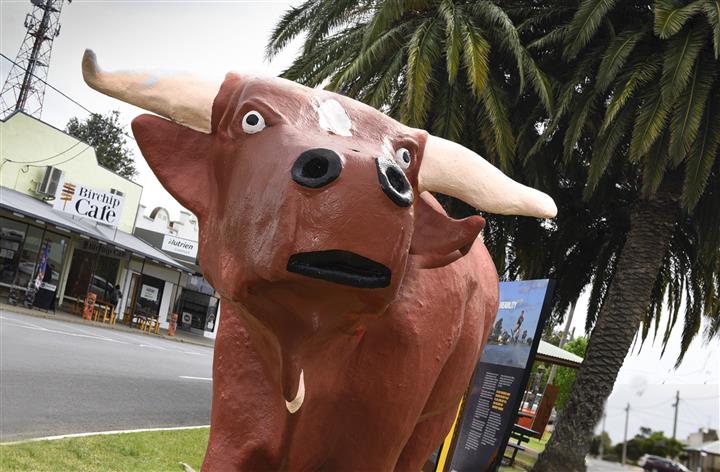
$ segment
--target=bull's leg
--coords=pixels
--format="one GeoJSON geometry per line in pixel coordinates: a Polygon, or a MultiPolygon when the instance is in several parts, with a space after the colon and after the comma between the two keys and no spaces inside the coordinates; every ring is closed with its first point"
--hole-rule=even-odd
{"type": "Polygon", "coordinates": [[[454,420],[457,411],[456,407],[452,407],[433,417],[426,419],[418,424],[403,450],[394,470],[400,472],[416,472],[420,471],[432,452],[439,446],[444,438],[444,434],[450,429],[454,420]]]}

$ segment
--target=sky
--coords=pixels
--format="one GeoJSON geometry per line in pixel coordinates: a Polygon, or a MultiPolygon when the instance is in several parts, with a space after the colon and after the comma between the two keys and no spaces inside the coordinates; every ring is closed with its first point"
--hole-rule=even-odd
{"type": "MultiPolygon", "coordinates": [[[[61,16],[62,30],[54,44],[48,82],[90,110],[101,114],[117,108],[125,125],[143,111],[90,90],[81,78],[80,60],[86,47],[96,51],[100,66],[109,70],[187,71],[219,83],[229,70],[274,76],[289,65],[298,50],[298,42],[293,43],[271,63],[264,60],[264,48],[270,33],[284,11],[295,2],[275,1],[76,1],[65,5],[61,16]]],[[[718,428],[720,420],[720,342],[704,345],[700,336],[695,340],[678,371],[673,368],[679,349],[680,327],[674,331],[664,356],[660,356],[660,343],[648,341],[640,352],[636,350],[628,355],[607,405],[606,429],[614,442],[622,441],[626,404],[630,402],[629,438],[645,426],[672,434],[673,404],[676,391],[680,390],[680,401],[677,437],[681,439],[702,427],[718,428]]],[[[31,2],[0,0],[0,52],[11,58],[15,57],[25,34],[23,19],[31,10],[31,2]]],[[[162,205],[169,210],[172,218],[177,218],[181,207],[162,187],[144,162],[134,141],[128,140],[135,153],[139,174],[136,180],[144,187],[142,202],[149,209],[162,205]]],[[[86,117],[88,112],[48,89],[42,119],[62,129],[72,116],[86,117]]],[[[579,302],[572,324],[576,335],[583,334],[587,299],[585,295],[579,302]]],[[[0,79],[4,81],[9,69],[9,63],[0,58],[0,79]]]]}

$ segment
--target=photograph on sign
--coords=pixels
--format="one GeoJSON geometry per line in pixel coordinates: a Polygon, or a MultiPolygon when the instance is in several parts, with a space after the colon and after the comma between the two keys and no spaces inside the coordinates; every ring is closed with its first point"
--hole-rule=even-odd
{"type": "Polygon", "coordinates": [[[540,280],[501,284],[500,303],[495,322],[482,355],[482,361],[490,363],[522,368],[526,366],[534,339],[534,335],[540,316],[547,285],[547,281],[540,280]]]}

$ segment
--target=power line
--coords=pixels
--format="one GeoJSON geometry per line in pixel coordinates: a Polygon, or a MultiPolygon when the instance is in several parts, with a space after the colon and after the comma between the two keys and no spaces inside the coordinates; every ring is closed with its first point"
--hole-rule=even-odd
{"type": "MultiPolygon", "coordinates": [[[[80,103],[57,88],[45,80],[32,73],[30,74],[43,83],[48,87],[87,112],[91,114],[98,114],[89,109],[80,103]]],[[[4,54],[0,53],[0,57],[4,58],[12,64],[18,67],[18,64],[4,54]]],[[[131,139],[135,141],[135,138],[131,135],[125,132],[121,133],[131,139]]]]}

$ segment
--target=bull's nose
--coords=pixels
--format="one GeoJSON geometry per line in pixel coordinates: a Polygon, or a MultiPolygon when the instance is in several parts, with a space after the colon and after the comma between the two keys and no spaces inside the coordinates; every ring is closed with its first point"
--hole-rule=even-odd
{"type": "Polygon", "coordinates": [[[384,158],[376,158],[376,165],[379,182],[384,193],[397,205],[401,207],[407,207],[411,205],[413,200],[413,193],[412,188],[403,171],[394,161],[384,158]]]}
{"type": "Polygon", "coordinates": [[[303,186],[311,188],[319,188],[329,184],[339,176],[342,170],[342,161],[339,155],[332,150],[321,148],[315,148],[303,152],[296,160],[291,170],[292,177],[294,181],[303,186]]]}

